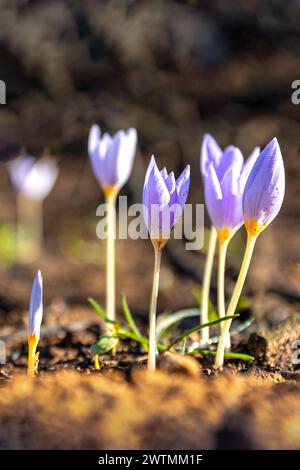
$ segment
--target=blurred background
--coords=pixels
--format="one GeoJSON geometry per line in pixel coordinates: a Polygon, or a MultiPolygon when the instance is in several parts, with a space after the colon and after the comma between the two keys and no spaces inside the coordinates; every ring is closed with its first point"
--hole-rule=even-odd
{"type": "MultiPolygon", "coordinates": [[[[103,196],[90,168],[87,152],[87,136],[92,123],[97,122],[103,130],[113,133],[121,128],[137,127],[139,146],[132,177],[121,194],[128,194],[131,202],[140,202],[145,170],[152,152],[160,165],[172,169],[178,174],[187,163],[191,163],[192,175],[189,202],[203,203],[203,192],[199,169],[200,144],[204,133],[209,131],[223,147],[229,144],[238,145],[246,157],[256,144],[262,147],[275,135],[279,140],[285,162],[287,185],[285,202],[279,217],[260,237],[245,292],[253,298],[253,308],[261,321],[276,322],[299,308],[300,263],[299,226],[300,201],[299,194],[300,161],[299,156],[299,125],[300,107],[291,103],[292,82],[300,78],[300,2],[296,0],[257,1],[237,2],[233,0],[198,1],[152,0],[52,0],[0,0],[0,79],[6,82],[8,104],[0,106],[0,266],[0,325],[2,334],[7,334],[16,327],[24,324],[32,280],[37,267],[44,273],[45,297],[48,308],[47,322],[67,321],[89,315],[86,298],[93,295],[103,306],[105,293],[104,244],[96,238],[96,208],[103,196]],[[14,231],[16,215],[16,197],[8,176],[5,162],[17,156],[23,148],[37,157],[48,151],[59,160],[60,175],[44,207],[44,253],[40,262],[21,265],[15,262],[14,231]]],[[[172,310],[196,305],[194,293],[199,289],[205,253],[185,252],[181,241],[168,243],[163,262],[159,310],[172,310]]],[[[152,273],[152,249],[149,241],[122,240],[117,243],[117,292],[125,291],[133,313],[147,315],[152,273]]],[[[230,294],[244,247],[244,231],[240,230],[229,251],[227,288],[230,294]]]]}

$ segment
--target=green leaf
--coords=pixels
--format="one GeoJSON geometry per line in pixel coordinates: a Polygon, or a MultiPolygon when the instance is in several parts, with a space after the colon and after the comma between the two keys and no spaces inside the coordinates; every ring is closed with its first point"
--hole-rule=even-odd
{"type": "Polygon", "coordinates": [[[170,314],[166,313],[159,315],[157,320],[156,337],[158,339],[165,335],[169,328],[182,320],[182,319],[190,317],[199,316],[200,313],[198,308],[192,308],[188,309],[184,309],[170,314]]]}
{"type": "Polygon", "coordinates": [[[119,338],[108,333],[101,336],[98,341],[92,344],[91,348],[93,355],[102,355],[112,350],[117,344],[119,340],[119,338]]]}
{"type": "Polygon", "coordinates": [[[141,337],[142,335],[137,326],[133,318],[128,305],[127,302],[126,297],[124,293],[122,293],[121,298],[121,302],[123,310],[124,315],[128,324],[130,327],[132,331],[137,337],[141,337]]]}
{"type": "MultiPolygon", "coordinates": [[[[241,353],[229,352],[225,352],[224,357],[227,359],[234,359],[246,361],[252,361],[256,359],[253,356],[241,353]]],[[[195,354],[201,354],[205,356],[209,355],[214,356],[216,356],[216,352],[214,351],[198,349],[196,349],[188,353],[192,355],[195,354]]]]}
{"type": "Polygon", "coordinates": [[[214,321],[199,325],[191,329],[185,330],[181,335],[176,338],[169,344],[167,350],[171,349],[174,345],[181,341],[185,338],[189,336],[193,333],[197,332],[206,327],[210,327],[212,326],[220,323],[227,320],[236,318],[240,315],[235,315],[231,316],[227,316],[214,321]]]}
{"type": "Polygon", "coordinates": [[[105,321],[107,323],[115,323],[115,322],[111,320],[106,316],[105,312],[101,306],[100,306],[96,300],[90,297],[89,296],[88,301],[97,314],[99,315],[101,319],[105,321]]]}

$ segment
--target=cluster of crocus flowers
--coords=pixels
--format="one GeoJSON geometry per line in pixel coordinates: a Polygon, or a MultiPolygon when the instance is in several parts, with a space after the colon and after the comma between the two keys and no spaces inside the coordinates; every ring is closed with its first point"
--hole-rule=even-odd
{"type": "MultiPolygon", "coordinates": [[[[225,316],[225,294],[224,289],[225,267],[226,257],[228,245],[234,235],[243,224],[242,200],[244,189],[248,176],[255,161],[259,154],[259,147],[255,148],[245,163],[240,149],[234,146],[228,146],[222,151],[212,136],[206,135],[203,140],[201,158],[201,169],[204,182],[206,206],[212,225],[208,254],[206,262],[203,285],[202,308],[202,314],[201,319],[203,324],[208,322],[208,304],[210,280],[216,243],[218,241],[219,248],[218,267],[218,313],[221,318],[225,316]]],[[[202,339],[207,341],[209,337],[209,331],[206,327],[202,339]]],[[[230,349],[230,338],[228,335],[227,340],[227,348],[230,349]]]]}
{"type": "Polygon", "coordinates": [[[42,247],[43,229],[43,201],[51,191],[58,177],[58,167],[56,161],[49,157],[43,157],[39,160],[32,156],[28,155],[22,155],[8,163],[8,169],[12,183],[17,193],[17,246],[16,253],[20,261],[34,260],[40,256],[42,247]]]}
{"type": "Polygon", "coordinates": [[[88,150],[93,171],[104,193],[107,206],[107,244],[106,267],[106,314],[110,320],[115,320],[115,250],[116,222],[115,209],[117,196],[120,190],[127,181],[131,173],[136,152],[137,140],[137,133],[135,129],[131,128],[126,131],[121,130],[111,137],[108,133],[101,134],[99,126],[93,125],[90,130],[88,142],[88,150]]]}
{"type": "Polygon", "coordinates": [[[31,293],[29,311],[28,341],[28,375],[33,377],[37,373],[38,363],[38,354],[36,351],[37,347],[40,337],[40,332],[43,314],[43,285],[42,276],[40,271],[38,271],[34,280],[31,293]]]}
{"type": "MultiPolygon", "coordinates": [[[[248,164],[247,173],[242,179],[242,216],[247,232],[247,242],[243,259],[239,275],[226,314],[228,316],[232,316],[235,312],[243,287],[249,267],[255,244],[258,236],[273,220],[277,215],[281,207],[283,201],[285,189],[285,175],[282,157],[278,142],[275,137],[263,150],[257,157],[252,159],[248,164]]],[[[218,368],[223,366],[226,341],[232,320],[229,320],[224,323],[218,345],[215,364],[218,368]]]]}
{"type": "Polygon", "coordinates": [[[170,237],[171,232],[179,219],[183,213],[188,194],[190,182],[190,168],[188,164],[184,170],[176,181],[173,171],[169,174],[165,168],[159,172],[153,155],[146,173],[143,192],[143,215],[150,237],[154,250],[155,260],[154,265],[153,284],[149,312],[149,341],[148,370],[153,371],[156,367],[156,316],[160,269],[162,250],[170,237]]]}

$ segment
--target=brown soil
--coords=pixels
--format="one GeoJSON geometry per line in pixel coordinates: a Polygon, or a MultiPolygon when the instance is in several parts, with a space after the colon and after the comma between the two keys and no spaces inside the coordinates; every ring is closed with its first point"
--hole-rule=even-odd
{"type": "Polygon", "coordinates": [[[152,375],[146,371],[146,355],[141,353],[134,344],[121,343],[115,357],[103,356],[101,371],[95,371],[91,360],[90,345],[101,331],[98,324],[83,327],[83,322],[72,323],[67,326],[45,330],[40,346],[40,374],[34,381],[26,376],[26,350],[23,330],[9,338],[8,363],[0,368],[0,449],[233,449],[300,449],[300,371],[292,363],[290,353],[282,354],[284,339],[293,328],[292,335],[300,337],[299,317],[293,317],[271,332],[254,335],[248,345],[246,338],[236,338],[233,348],[247,352],[259,343],[258,338],[264,338],[264,354],[259,354],[256,347],[257,359],[254,363],[244,363],[240,361],[228,361],[222,372],[215,370],[212,359],[194,358],[177,354],[165,353],[159,357],[159,370],[152,375]],[[278,356],[274,363],[276,348],[278,356]]]}

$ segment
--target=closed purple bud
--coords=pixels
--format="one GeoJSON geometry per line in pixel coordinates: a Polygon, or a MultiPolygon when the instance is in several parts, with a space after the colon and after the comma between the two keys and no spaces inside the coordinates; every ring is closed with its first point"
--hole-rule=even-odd
{"type": "Polygon", "coordinates": [[[137,140],[137,133],[135,129],[131,128],[126,131],[121,130],[111,137],[108,133],[104,133],[102,137],[99,126],[93,125],[90,130],[88,142],[88,150],[94,174],[101,185],[103,189],[110,188],[116,188],[120,189],[128,180],[131,173],[136,152],[137,140]]]}
{"type": "Polygon", "coordinates": [[[275,137],[262,151],[259,155],[248,177],[244,191],[243,202],[243,208],[245,224],[248,232],[252,235],[257,235],[271,223],[277,215],[281,207],[283,201],[285,189],[285,174],[283,161],[280,148],[277,140],[275,137]]]}
{"type": "Polygon", "coordinates": [[[27,199],[42,200],[50,193],[56,181],[58,174],[58,167],[55,160],[47,157],[44,157],[39,160],[31,156],[24,155],[17,158],[8,163],[8,168],[12,183],[16,190],[23,194],[27,199]]]}
{"type": "Polygon", "coordinates": [[[40,331],[43,314],[43,293],[42,278],[41,271],[38,271],[34,280],[32,288],[30,300],[29,317],[29,330],[28,328],[29,338],[39,340],[40,336],[40,331]]]}
{"type": "Polygon", "coordinates": [[[157,240],[161,243],[165,242],[170,236],[172,230],[183,213],[188,194],[190,181],[190,169],[189,164],[176,181],[173,171],[169,175],[165,167],[161,172],[158,169],[153,155],[146,173],[143,192],[143,214],[144,220],[152,240],[157,240]]]}

